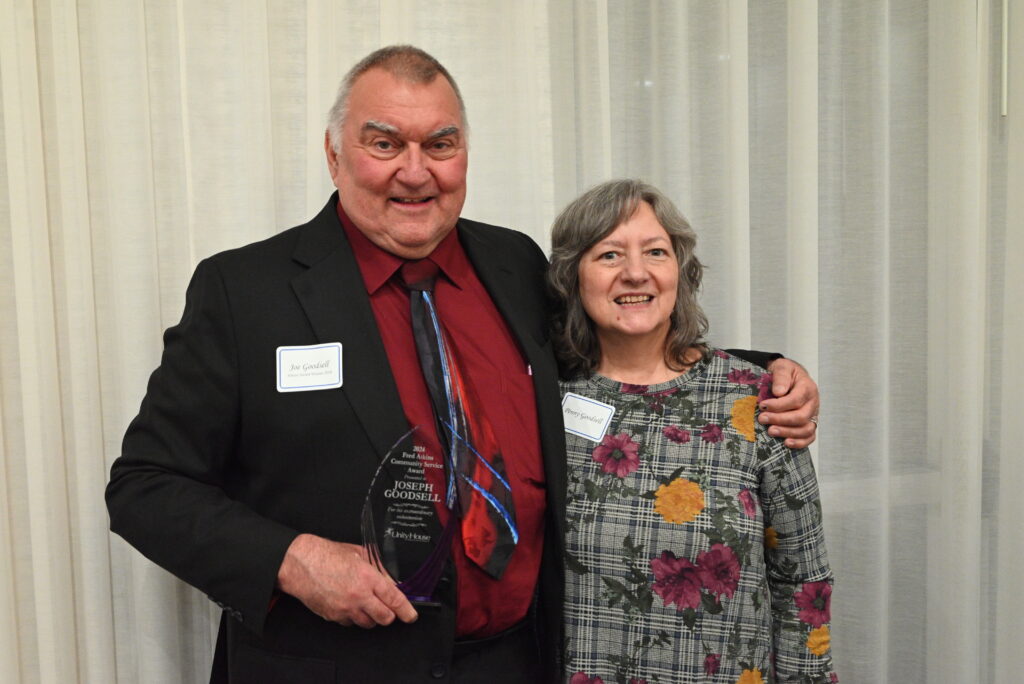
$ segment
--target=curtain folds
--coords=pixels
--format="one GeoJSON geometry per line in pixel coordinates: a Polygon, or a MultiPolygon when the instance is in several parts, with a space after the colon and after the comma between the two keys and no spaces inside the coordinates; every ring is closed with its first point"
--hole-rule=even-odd
{"type": "Polygon", "coordinates": [[[804,363],[821,384],[824,406],[815,457],[822,486],[827,539],[834,572],[833,642],[838,670],[844,682],[1008,682],[1024,670],[1018,639],[1024,628],[1024,540],[1016,529],[1024,513],[1024,465],[1013,445],[1024,441],[1015,406],[1024,371],[1016,345],[1024,338],[1024,80],[1024,12],[1004,0],[669,1],[326,0],[206,3],[198,0],[0,0],[0,605],[0,682],[180,682],[206,679],[219,613],[206,598],[147,561],[110,533],[102,495],[109,468],[161,352],[161,331],[178,320],[194,263],[207,255],[271,235],[314,215],[332,190],[322,154],[325,115],[344,70],[372,49],[388,43],[411,42],[436,55],[460,81],[472,132],[467,217],[518,228],[548,249],[547,227],[563,205],[585,188],[610,177],[640,176],[669,193],[694,225],[707,269],[702,297],[716,345],[778,350],[804,363]]]}

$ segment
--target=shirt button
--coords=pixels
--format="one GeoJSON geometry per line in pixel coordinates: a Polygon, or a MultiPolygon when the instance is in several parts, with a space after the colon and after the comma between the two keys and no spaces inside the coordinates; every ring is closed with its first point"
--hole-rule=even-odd
{"type": "Polygon", "coordinates": [[[432,666],[431,670],[431,674],[434,678],[438,679],[443,678],[446,674],[446,668],[444,664],[438,663],[432,666]]]}

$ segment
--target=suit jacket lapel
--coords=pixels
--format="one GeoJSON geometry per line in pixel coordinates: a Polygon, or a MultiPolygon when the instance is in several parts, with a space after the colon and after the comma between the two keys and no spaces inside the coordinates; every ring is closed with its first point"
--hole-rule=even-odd
{"type": "Polygon", "coordinates": [[[501,258],[501,250],[493,245],[489,245],[479,230],[469,230],[461,220],[459,230],[460,242],[474,267],[476,274],[485,287],[521,348],[529,356],[544,340],[535,338],[526,332],[537,328],[535,321],[525,319],[528,314],[519,304],[515,294],[524,288],[522,273],[507,266],[507,261],[501,258]]]}
{"type": "Polygon", "coordinates": [[[294,259],[309,268],[292,280],[292,287],[311,324],[319,342],[341,342],[343,351],[343,392],[381,458],[408,428],[386,354],[356,260],[346,240],[336,212],[336,193],[318,216],[305,227],[293,254],[294,259]]]}
{"type": "Polygon", "coordinates": [[[565,482],[564,440],[557,381],[557,370],[546,332],[545,311],[529,311],[519,294],[537,288],[537,283],[525,283],[523,272],[509,268],[501,246],[488,243],[485,233],[472,229],[460,220],[460,240],[475,270],[510,329],[533,372],[539,431],[547,481],[548,499],[552,514],[551,520],[558,540],[564,539],[565,482]]]}

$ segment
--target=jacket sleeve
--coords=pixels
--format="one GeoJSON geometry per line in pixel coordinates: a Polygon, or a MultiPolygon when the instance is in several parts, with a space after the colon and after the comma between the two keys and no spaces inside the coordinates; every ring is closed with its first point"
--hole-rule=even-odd
{"type": "Polygon", "coordinates": [[[210,596],[227,614],[260,633],[285,552],[298,532],[262,516],[229,496],[224,487],[231,470],[240,413],[237,349],[230,308],[221,274],[214,260],[208,259],[198,265],[187,291],[185,310],[179,323],[165,331],[162,361],[151,377],[140,410],[125,434],[120,457],[114,461],[105,495],[112,529],[154,562],[210,596]]]}
{"type": "Polygon", "coordinates": [[[785,358],[782,354],[765,352],[753,350],[747,350],[727,349],[725,351],[744,360],[766,369],[771,361],[780,358],[785,358]]]}
{"type": "Polygon", "coordinates": [[[814,468],[807,450],[791,450],[762,430],[758,430],[758,451],[769,455],[763,466],[760,495],[765,518],[766,563],[772,614],[772,637],[775,660],[776,681],[827,684],[834,681],[830,645],[830,604],[833,580],[826,553],[822,524],[821,507],[814,468]]]}

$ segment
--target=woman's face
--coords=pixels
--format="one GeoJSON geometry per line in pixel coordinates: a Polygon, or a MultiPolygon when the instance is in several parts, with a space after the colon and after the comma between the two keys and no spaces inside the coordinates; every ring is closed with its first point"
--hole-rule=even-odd
{"type": "Polygon", "coordinates": [[[670,316],[675,305],[679,266],[668,234],[658,221],[650,205],[642,201],[636,212],[611,233],[594,245],[583,255],[579,267],[579,287],[583,308],[595,324],[599,341],[610,341],[616,338],[649,338],[652,344],[662,345],[670,327],[670,316]]]}

